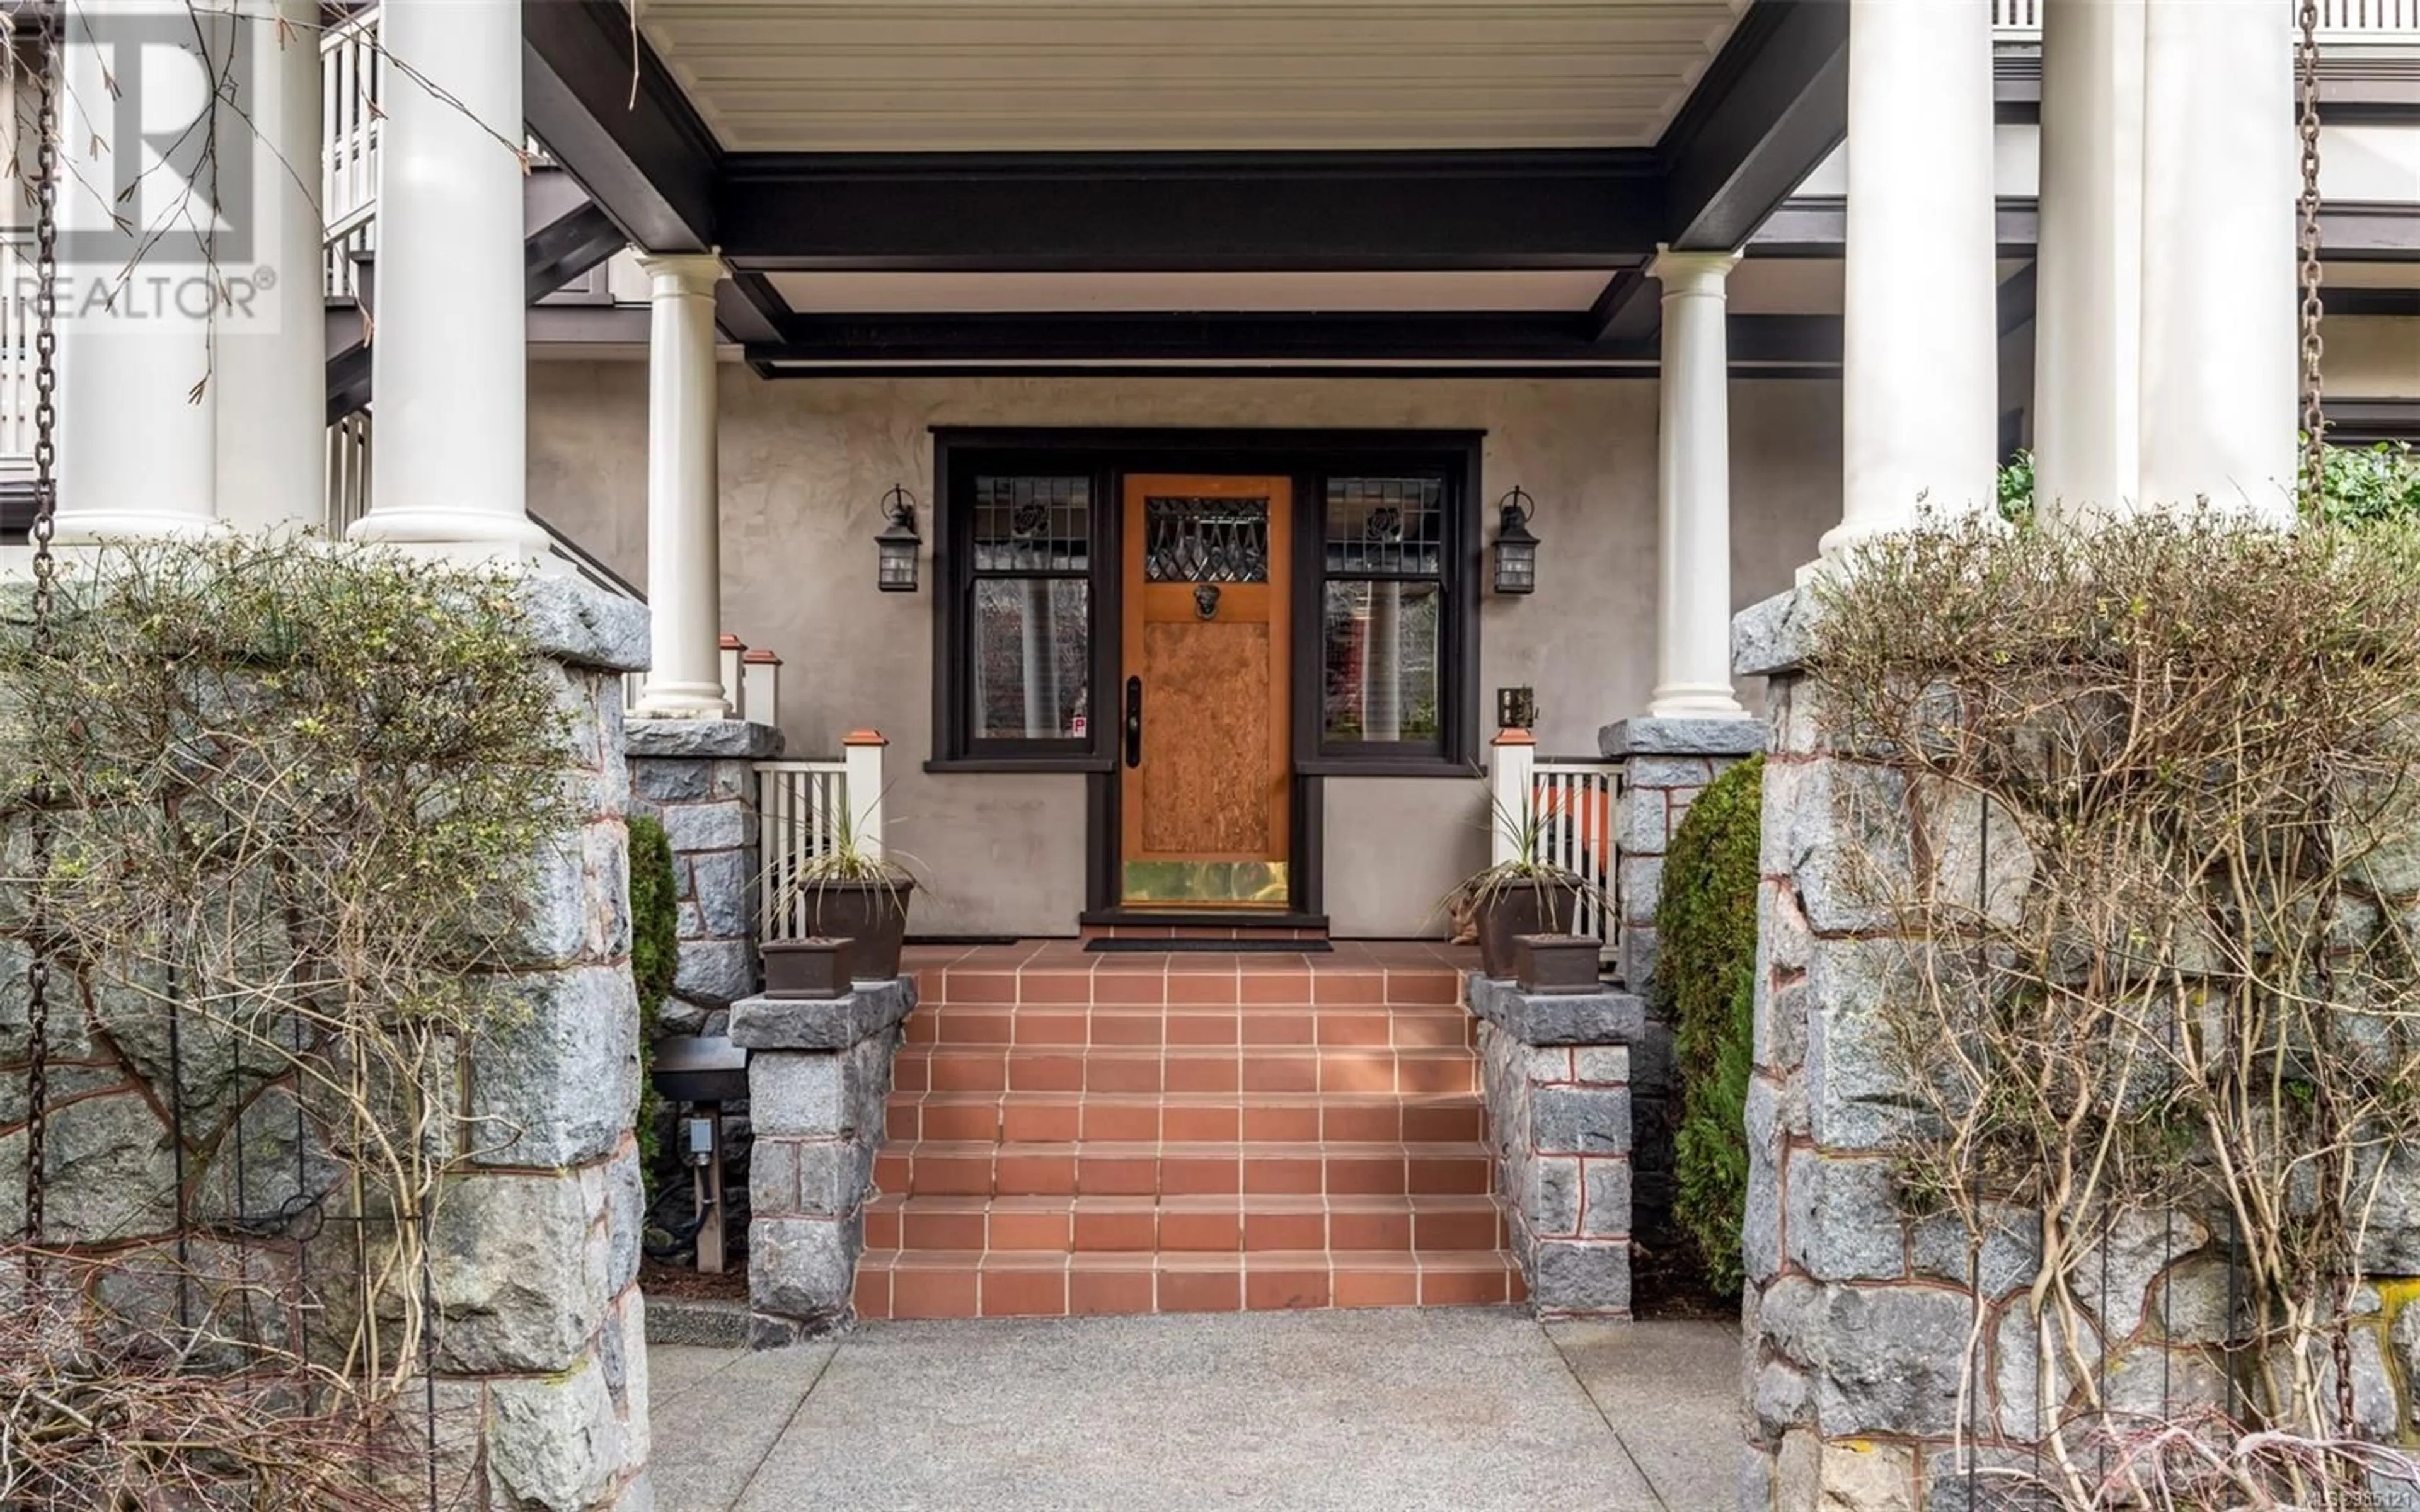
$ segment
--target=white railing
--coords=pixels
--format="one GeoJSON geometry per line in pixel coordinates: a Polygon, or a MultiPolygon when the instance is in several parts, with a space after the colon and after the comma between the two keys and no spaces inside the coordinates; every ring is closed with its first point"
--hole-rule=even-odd
{"type": "Polygon", "coordinates": [[[1620,913],[1616,899],[1620,873],[1615,841],[1621,772],[1620,762],[1595,758],[1541,757],[1526,733],[1511,733],[1519,738],[1497,737],[1491,779],[1493,863],[1519,859],[1522,838],[1516,826],[1534,824],[1536,831],[1529,859],[1566,870],[1582,880],[1582,888],[1573,925],[1574,933],[1598,938],[1610,950],[1618,942],[1620,913]]]}
{"type": "Polygon", "coordinates": [[[325,229],[323,239],[323,286],[328,297],[357,298],[355,256],[375,252],[379,147],[382,128],[378,103],[383,62],[380,45],[381,10],[371,6],[328,27],[321,37],[322,108],[321,200],[325,229]]]}
{"type": "Polygon", "coordinates": [[[35,449],[35,343],[39,307],[34,263],[25,247],[13,243],[0,243],[0,458],[30,458],[35,449]]]}
{"type": "Polygon", "coordinates": [[[363,409],[347,416],[327,428],[323,528],[330,536],[342,538],[367,511],[370,496],[372,428],[370,412],[363,409]]]}
{"type": "MultiPolygon", "coordinates": [[[[2392,43],[2398,44],[2420,42],[2420,0],[2320,0],[2319,29],[2323,39],[2335,44],[2392,43]]],[[[1998,40],[2022,41],[2039,39],[2044,0],[1993,0],[1993,25],[1998,40]]]]}
{"type": "Polygon", "coordinates": [[[800,888],[783,886],[787,879],[799,876],[809,861],[838,849],[845,839],[857,850],[878,860],[883,855],[883,753],[887,743],[877,732],[852,733],[839,760],[767,761],[755,764],[760,866],[759,938],[767,941],[804,938],[812,931],[806,899],[800,888]]]}
{"type": "MultiPolygon", "coordinates": [[[[721,683],[731,717],[773,726],[779,726],[779,686],[782,659],[769,650],[749,648],[735,636],[723,635],[720,659],[721,683]]],[[[632,672],[625,676],[625,711],[633,714],[639,709],[647,673],[632,672]]],[[[644,602],[644,595],[631,589],[628,595],[644,602]]]]}

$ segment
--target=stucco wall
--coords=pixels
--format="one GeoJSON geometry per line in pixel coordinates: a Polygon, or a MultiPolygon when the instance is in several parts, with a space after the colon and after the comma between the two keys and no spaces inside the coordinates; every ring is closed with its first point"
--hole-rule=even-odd
{"type": "MultiPolygon", "coordinates": [[[[882,494],[897,482],[929,503],[935,424],[1472,428],[1486,431],[1483,485],[1490,499],[1517,481],[1542,501],[1533,526],[1545,542],[1534,597],[1482,600],[1481,692],[1521,682],[1537,688],[1542,750],[1592,753],[1599,725],[1642,710],[1653,678],[1655,385],[1645,380],[946,379],[764,381],[730,363],[721,371],[724,628],[783,656],[783,721],[792,753],[833,752],[845,730],[873,724],[892,738],[886,823],[939,888],[914,927],[950,933],[1070,933],[1084,900],[1084,780],[1078,776],[929,775],[932,598],[877,592],[873,546],[882,494]]],[[[640,363],[536,363],[530,369],[531,507],[635,581],[645,578],[645,373],[640,363]]],[[[1485,856],[1478,784],[1443,780],[1356,779],[1328,784],[1326,904],[1340,933],[1388,935],[1435,929],[1435,900],[1485,856]]],[[[1838,386],[1827,380],[1759,380],[1733,384],[1734,609],[1785,588],[1838,512],[1838,386]]]]}

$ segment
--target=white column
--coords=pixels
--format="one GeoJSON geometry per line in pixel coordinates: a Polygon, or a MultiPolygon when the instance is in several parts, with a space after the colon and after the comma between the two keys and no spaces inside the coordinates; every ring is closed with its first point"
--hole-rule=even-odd
{"type": "Polygon", "coordinates": [[[1992,508],[1995,493],[1997,364],[1990,0],[1850,0],[1843,385],[1844,438],[1843,521],[1822,538],[1829,559],[1877,534],[1909,527],[1925,512],[1950,516],[1992,508]]]}
{"type": "Polygon", "coordinates": [[[2300,187],[2292,76],[2292,14],[2286,0],[2196,0],[2150,6],[2147,32],[2142,397],[2142,490],[2148,507],[2191,509],[2196,501],[2280,524],[2292,520],[2297,387],[2295,200],[2300,187]]]}
{"type": "Polygon", "coordinates": [[[195,536],[215,527],[215,421],[225,377],[212,372],[211,171],[205,158],[215,80],[226,64],[231,26],[226,18],[189,9],[182,0],[127,0],[81,9],[67,29],[66,85],[61,96],[60,480],[57,539],[70,544],[148,536],[195,536]]]}
{"type": "Polygon", "coordinates": [[[651,285],[648,510],[648,588],[654,656],[638,712],[653,717],[725,718],[731,714],[721,661],[720,625],[719,489],[714,289],[726,271],[716,255],[698,254],[651,256],[641,260],[651,285]]]}
{"type": "Polygon", "coordinates": [[[1646,270],[1662,284],[1662,359],[1659,381],[1659,566],[1657,677],[1648,713],[1664,718],[1734,718],[1744,717],[1730,677],[1730,580],[1727,311],[1726,278],[1740,258],[1735,253],[1675,251],[1665,247],[1646,270]]]}
{"type": "Polygon", "coordinates": [[[522,170],[514,147],[523,139],[520,0],[386,0],[383,23],[385,68],[372,375],[377,432],[370,512],[352,528],[356,538],[442,548],[464,556],[535,557],[546,542],[525,511],[525,364],[522,170]]]}
{"type": "Polygon", "coordinates": [[[236,304],[221,326],[216,365],[220,380],[216,472],[219,518],[241,529],[321,523],[324,518],[326,347],[321,277],[321,88],[318,0],[240,0],[234,98],[220,112],[221,155],[241,150],[251,157],[250,192],[233,212],[241,215],[250,248],[242,260],[221,258],[236,304]]]}
{"type": "Polygon", "coordinates": [[[2146,0],[2044,0],[2043,25],[2033,448],[2038,505],[2046,518],[2073,520],[2128,513],[2140,503],[2139,403],[2142,318],[2144,75],[2147,8],[2146,0]]]}

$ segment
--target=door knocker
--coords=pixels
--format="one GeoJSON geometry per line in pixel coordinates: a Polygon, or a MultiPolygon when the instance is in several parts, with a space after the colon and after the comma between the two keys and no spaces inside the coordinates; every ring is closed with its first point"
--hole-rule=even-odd
{"type": "Polygon", "coordinates": [[[1220,597],[1220,590],[1217,585],[1204,583],[1195,587],[1194,595],[1199,618],[1206,622],[1215,618],[1220,597]]]}

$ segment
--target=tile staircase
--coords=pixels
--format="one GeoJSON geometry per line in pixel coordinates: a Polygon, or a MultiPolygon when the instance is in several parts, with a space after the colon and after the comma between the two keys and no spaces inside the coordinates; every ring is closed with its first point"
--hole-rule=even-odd
{"type": "Polygon", "coordinates": [[[1493,1185],[1470,1021],[1457,1001],[1466,951],[1427,944],[1339,944],[1332,954],[1089,955],[1070,940],[1007,947],[914,948],[908,962],[923,998],[899,1057],[855,1293],[860,1318],[957,1318],[1292,1307],[1504,1304],[1523,1295],[1493,1185]]]}

